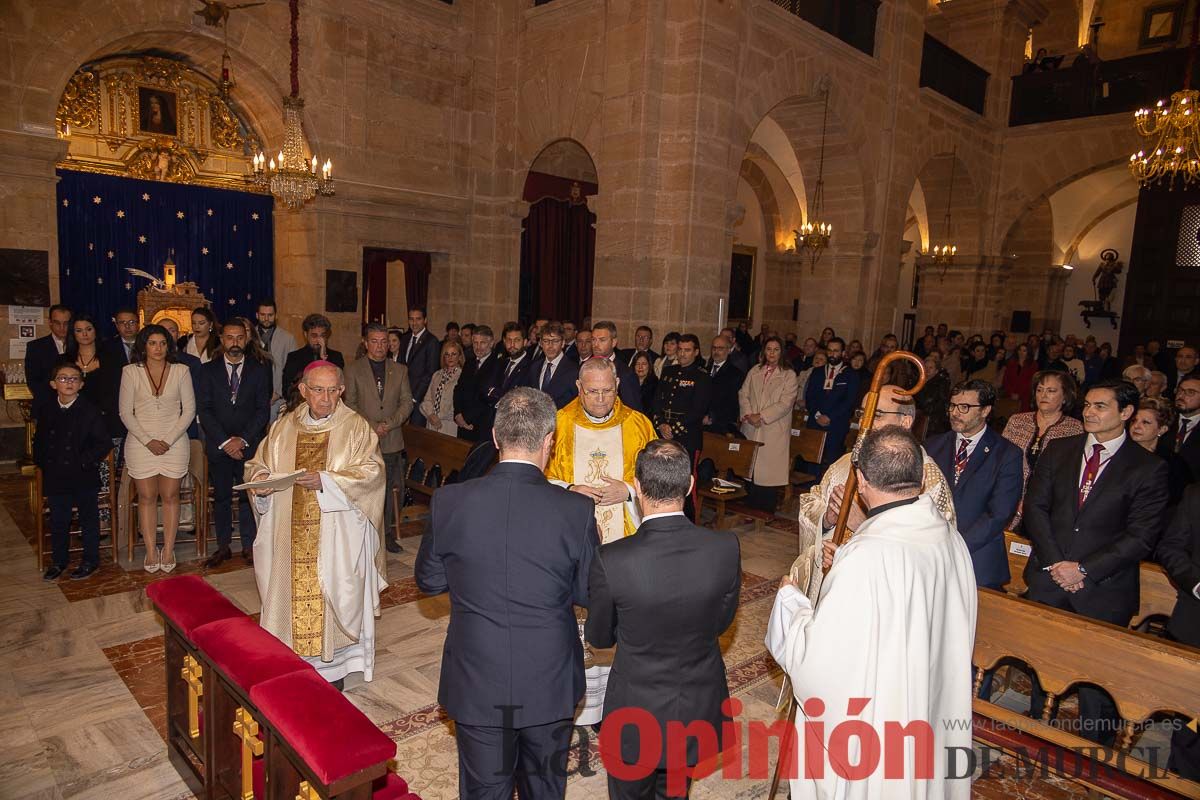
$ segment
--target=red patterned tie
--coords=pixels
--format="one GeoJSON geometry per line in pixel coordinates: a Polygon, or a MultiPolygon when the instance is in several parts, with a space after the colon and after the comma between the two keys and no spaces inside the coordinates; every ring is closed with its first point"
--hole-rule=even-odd
{"type": "Polygon", "coordinates": [[[1086,462],[1084,471],[1079,489],[1078,498],[1078,507],[1081,508],[1088,496],[1092,488],[1098,474],[1101,461],[1101,455],[1104,449],[1102,444],[1097,443],[1093,447],[1093,452],[1086,462]]]}
{"type": "Polygon", "coordinates": [[[967,447],[968,449],[969,439],[963,438],[956,453],[954,463],[954,483],[957,484],[961,475],[964,470],[968,460],[967,447]]]}

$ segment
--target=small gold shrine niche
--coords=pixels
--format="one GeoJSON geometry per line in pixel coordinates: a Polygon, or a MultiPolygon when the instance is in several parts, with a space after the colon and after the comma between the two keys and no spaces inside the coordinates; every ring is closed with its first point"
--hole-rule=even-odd
{"type": "Polygon", "coordinates": [[[55,120],[59,136],[69,141],[68,155],[58,167],[154,180],[253,190],[245,179],[250,170],[252,154],[259,151],[259,142],[235,110],[230,97],[222,93],[217,82],[180,61],[148,56],[138,57],[119,56],[84,65],[70,78],[60,100],[55,120]]]}

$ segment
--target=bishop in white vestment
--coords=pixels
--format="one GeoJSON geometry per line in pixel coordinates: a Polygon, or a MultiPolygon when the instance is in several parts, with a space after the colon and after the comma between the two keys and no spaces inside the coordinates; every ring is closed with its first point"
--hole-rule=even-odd
{"type": "Polygon", "coordinates": [[[305,403],[278,419],[244,470],[253,482],[305,469],[292,487],[275,492],[252,490],[259,531],[254,547],[255,576],[262,602],[261,625],[314,665],[325,679],[334,683],[352,672],[362,672],[366,681],[373,679],[375,619],[380,614],[379,595],[386,586],[385,560],[378,531],[382,521],[386,477],[377,437],[367,421],[339,401],[345,385],[340,368],[321,360],[308,366],[299,385],[305,403]]]}
{"type": "Polygon", "coordinates": [[[910,434],[893,426],[866,435],[859,455],[859,487],[871,511],[849,542],[838,549],[815,605],[785,577],[772,610],[765,644],[789,677],[801,712],[797,715],[799,763],[791,778],[791,797],[830,800],[969,798],[971,785],[969,777],[947,777],[947,758],[959,758],[956,776],[965,771],[963,754],[971,745],[973,641],[977,607],[976,588],[970,554],[961,536],[921,490],[922,452],[910,434]],[[874,769],[854,770],[865,760],[860,738],[841,740],[831,734],[846,720],[866,722],[878,737],[882,755],[874,769]],[[887,759],[888,728],[897,725],[923,730],[887,759]],[[821,747],[806,748],[804,742],[822,724],[821,747]]]}

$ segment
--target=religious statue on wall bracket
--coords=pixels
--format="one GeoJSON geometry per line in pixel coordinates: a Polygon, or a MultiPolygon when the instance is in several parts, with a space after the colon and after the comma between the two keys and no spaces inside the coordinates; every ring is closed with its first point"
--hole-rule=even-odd
{"type": "Polygon", "coordinates": [[[1095,317],[1109,320],[1113,328],[1117,328],[1119,315],[1112,310],[1111,301],[1118,284],[1118,276],[1123,270],[1124,265],[1119,259],[1119,253],[1115,249],[1107,248],[1100,253],[1101,262],[1092,276],[1092,283],[1096,293],[1096,300],[1079,300],[1079,305],[1083,307],[1081,314],[1086,326],[1090,328],[1091,318],[1095,317]]]}

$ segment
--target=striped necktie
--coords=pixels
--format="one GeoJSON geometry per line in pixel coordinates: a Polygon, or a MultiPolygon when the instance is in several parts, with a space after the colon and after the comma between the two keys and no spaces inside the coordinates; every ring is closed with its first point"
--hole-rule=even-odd
{"type": "Polygon", "coordinates": [[[969,440],[965,438],[962,438],[954,460],[954,482],[956,486],[968,461],[968,455],[967,451],[969,440]]]}

